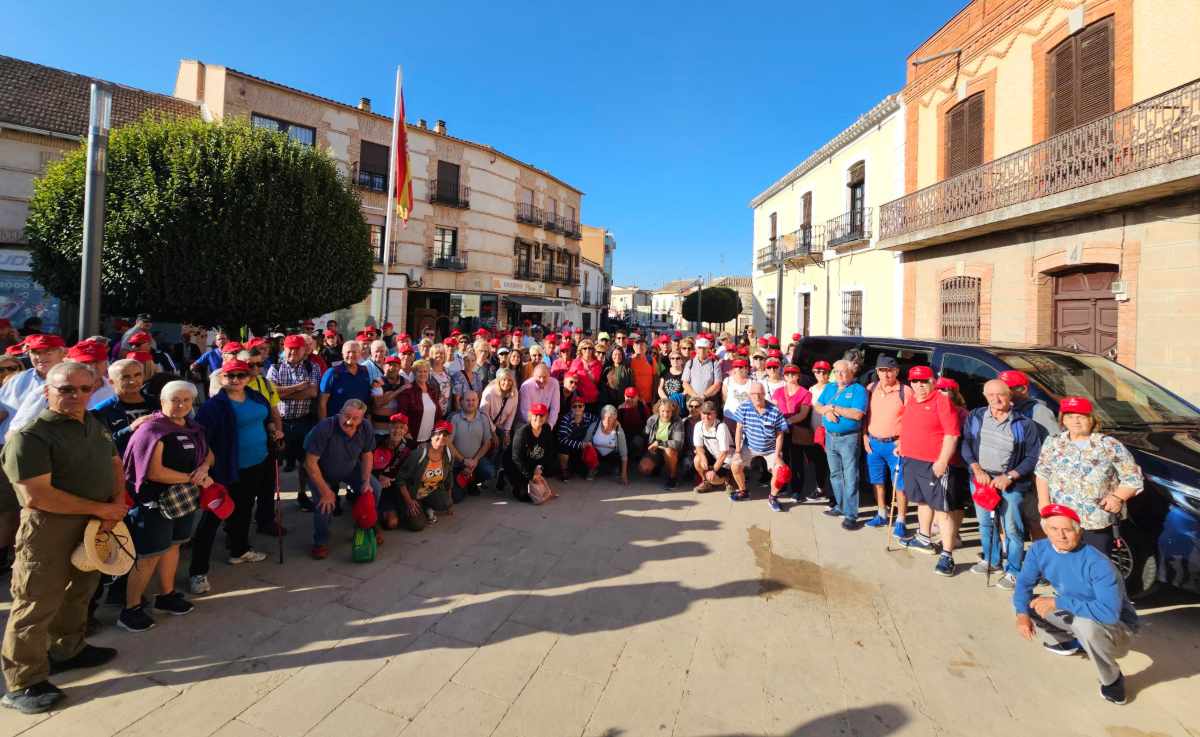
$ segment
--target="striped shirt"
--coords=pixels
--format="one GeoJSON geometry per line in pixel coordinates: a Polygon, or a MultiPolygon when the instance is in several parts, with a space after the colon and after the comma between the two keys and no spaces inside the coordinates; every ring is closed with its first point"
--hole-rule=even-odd
{"type": "MultiPolygon", "coordinates": [[[[284,361],[273,364],[267,373],[267,378],[277,386],[287,387],[296,385],[306,381],[310,383],[315,387],[319,386],[322,376],[320,368],[310,360],[306,360],[294,365],[284,361]]],[[[283,419],[296,419],[307,417],[311,412],[315,399],[281,399],[277,408],[283,419]]]]}
{"type": "Polygon", "coordinates": [[[765,453],[774,452],[777,434],[788,432],[787,420],[777,407],[768,403],[760,414],[756,409],[752,401],[746,401],[737,409],[736,420],[741,427],[746,446],[755,453],[765,453]]]}

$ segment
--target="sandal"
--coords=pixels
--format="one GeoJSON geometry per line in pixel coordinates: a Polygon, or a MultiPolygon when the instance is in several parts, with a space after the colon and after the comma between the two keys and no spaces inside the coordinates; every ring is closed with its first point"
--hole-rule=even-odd
{"type": "Polygon", "coordinates": [[[743,501],[748,499],[749,495],[748,491],[744,490],[736,490],[730,493],[730,497],[731,501],[743,501]]]}

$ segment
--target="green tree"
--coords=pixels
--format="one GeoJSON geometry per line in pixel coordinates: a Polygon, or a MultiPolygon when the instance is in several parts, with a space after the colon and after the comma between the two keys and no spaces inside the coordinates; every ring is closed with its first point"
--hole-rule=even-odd
{"type": "MultiPolygon", "coordinates": [[[[373,280],[373,253],[357,196],[326,153],[291,140],[286,135],[254,128],[241,119],[214,124],[195,119],[150,118],[112,131],[109,147],[106,192],[106,216],[101,279],[103,313],[125,315],[148,311],[158,320],[181,321],[210,327],[289,322],[349,306],[367,297],[373,280]]],[[[36,181],[25,230],[32,248],[32,275],[54,295],[77,302],[80,284],[86,151],[82,146],[54,164],[36,181]]]]}
{"type": "Polygon", "coordinates": [[[688,295],[684,300],[682,307],[682,313],[685,320],[696,321],[698,316],[698,308],[704,323],[725,323],[734,319],[742,312],[742,305],[737,290],[725,287],[712,287],[699,290],[688,295]]]}

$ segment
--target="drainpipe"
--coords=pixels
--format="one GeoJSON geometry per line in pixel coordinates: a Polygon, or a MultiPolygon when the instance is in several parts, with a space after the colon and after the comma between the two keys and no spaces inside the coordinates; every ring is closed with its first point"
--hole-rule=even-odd
{"type": "Polygon", "coordinates": [[[774,328],[772,332],[776,335],[780,335],[782,331],[781,326],[782,306],[783,282],[785,266],[781,261],[777,269],[776,298],[774,314],[772,316],[772,324],[774,328]]]}
{"type": "Polygon", "coordinates": [[[824,319],[825,321],[825,335],[830,335],[830,311],[831,307],[830,282],[830,270],[827,263],[824,268],[826,285],[825,292],[825,298],[826,306],[824,319]]]}

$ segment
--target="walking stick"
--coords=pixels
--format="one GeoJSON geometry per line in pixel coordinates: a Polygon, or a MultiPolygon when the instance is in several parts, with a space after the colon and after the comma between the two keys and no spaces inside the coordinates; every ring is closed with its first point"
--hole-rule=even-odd
{"type": "Polygon", "coordinates": [[[277,460],[274,465],[275,475],[275,485],[274,508],[275,530],[278,546],[279,564],[283,565],[284,559],[284,549],[282,537],[282,511],[281,488],[279,464],[277,460]]]}
{"type": "Polygon", "coordinates": [[[885,549],[887,552],[891,552],[891,542],[894,535],[894,522],[897,509],[897,485],[900,473],[900,464],[898,459],[896,471],[893,476],[893,485],[891,502],[889,506],[888,527],[887,539],[885,549]]]}
{"type": "MultiPolygon", "coordinates": [[[[999,531],[998,527],[1000,523],[995,508],[987,513],[992,521],[993,528],[991,537],[993,546],[991,550],[997,551],[999,544],[999,531]]],[[[990,577],[992,570],[990,563],[990,555],[985,555],[984,560],[986,568],[985,584],[985,588],[991,588],[990,577]]]]}

